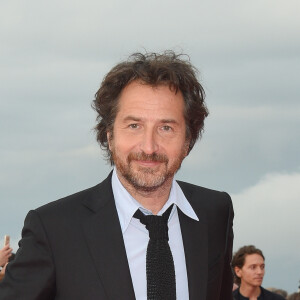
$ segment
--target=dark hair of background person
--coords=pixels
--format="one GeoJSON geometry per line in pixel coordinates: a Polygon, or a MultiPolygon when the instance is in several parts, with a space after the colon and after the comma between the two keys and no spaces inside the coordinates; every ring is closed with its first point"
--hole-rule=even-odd
{"type": "Polygon", "coordinates": [[[291,294],[287,297],[287,300],[300,300],[300,293],[298,292],[291,294]]]}
{"type": "Polygon", "coordinates": [[[107,131],[112,137],[114,123],[118,110],[118,103],[122,90],[130,83],[137,80],[144,84],[156,87],[162,85],[167,85],[170,89],[176,93],[180,90],[183,95],[185,105],[185,109],[184,113],[186,125],[186,134],[187,140],[190,140],[189,147],[190,152],[204,128],[204,119],[209,115],[204,101],[205,97],[205,93],[203,88],[197,79],[198,70],[192,66],[187,55],[181,54],[176,54],[172,51],[166,51],[161,54],[153,53],[145,53],[147,54],[138,53],[132,54],[127,61],[117,64],[104,78],[99,89],[95,95],[95,99],[91,105],[97,113],[97,124],[95,128],[97,139],[102,149],[106,151],[107,158],[113,166],[114,164],[109,148],[107,137],[107,131]]]}
{"type": "Polygon", "coordinates": [[[236,274],[234,268],[237,267],[241,269],[244,265],[246,256],[249,255],[253,254],[257,254],[261,256],[265,261],[265,258],[261,250],[252,245],[242,246],[237,252],[234,253],[231,264],[233,273],[234,275],[234,282],[240,286],[241,280],[236,274]]]}

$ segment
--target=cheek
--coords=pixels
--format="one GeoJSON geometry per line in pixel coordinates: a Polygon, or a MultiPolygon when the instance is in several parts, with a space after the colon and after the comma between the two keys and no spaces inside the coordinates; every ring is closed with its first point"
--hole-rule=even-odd
{"type": "Polygon", "coordinates": [[[127,155],[131,152],[132,152],[134,148],[134,144],[132,140],[124,137],[119,136],[119,137],[114,136],[110,143],[110,147],[115,151],[118,156],[122,156],[127,155]]]}
{"type": "Polygon", "coordinates": [[[175,158],[181,157],[183,158],[187,156],[188,152],[188,144],[177,143],[172,146],[173,147],[168,147],[168,144],[165,148],[168,153],[169,151],[170,156],[173,156],[175,158]]]}

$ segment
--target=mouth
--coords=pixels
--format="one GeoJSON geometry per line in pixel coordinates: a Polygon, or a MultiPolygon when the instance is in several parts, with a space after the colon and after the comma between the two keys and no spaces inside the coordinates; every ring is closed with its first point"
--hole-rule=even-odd
{"type": "Polygon", "coordinates": [[[153,167],[157,166],[161,164],[162,163],[158,161],[142,160],[136,160],[134,161],[140,165],[140,166],[149,167],[153,167]]]}
{"type": "Polygon", "coordinates": [[[140,165],[148,167],[157,166],[163,163],[167,164],[168,163],[168,159],[166,155],[162,154],[152,153],[154,154],[146,154],[143,152],[139,153],[133,153],[129,154],[128,158],[128,162],[134,161],[138,163],[140,165]]]}

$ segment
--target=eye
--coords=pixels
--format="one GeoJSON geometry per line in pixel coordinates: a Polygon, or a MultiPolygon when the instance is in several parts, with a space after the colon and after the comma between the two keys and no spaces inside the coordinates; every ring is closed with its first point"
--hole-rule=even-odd
{"type": "Polygon", "coordinates": [[[171,131],[172,129],[173,128],[167,125],[163,125],[165,126],[162,126],[162,130],[167,131],[171,131]]]}
{"type": "Polygon", "coordinates": [[[129,124],[129,126],[127,127],[134,129],[136,129],[140,126],[136,123],[132,123],[134,124],[129,124]]]}

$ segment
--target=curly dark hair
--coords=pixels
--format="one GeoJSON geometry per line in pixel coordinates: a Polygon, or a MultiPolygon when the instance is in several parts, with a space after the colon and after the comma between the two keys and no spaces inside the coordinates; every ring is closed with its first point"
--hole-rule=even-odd
{"type": "Polygon", "coordinates": [[[239,285],[241,284],[241,280],[236,274],[234,268],[237,267],[241,269],[244,265],[246,256],[249,255],[253,254],[257,254],[260,255],[265,261],[265,258],[261,250],[252,245],[247,245],[242,247],[238,250],[238,251],[234,253],[231,264],[232,269],[234,276],[234,282],[239,285]]]}
{"type": "Polygon", "coordinates": [[[92,106],[98,114],[95,129],[97,135],[97,139],[102,149],[106,151],[107,157],[111,164],[114,164],[109,148],[107,137],[107,132],[110,132],[112,137],[114,123],[118,110],[118,103],[121,92],[127,85],[133,81],[138,80],[145,84],[153,86],[168,85],[170,89],[176,92],[181,91],[185,104],[185,109],[184,113],[186,125],[186,136],[189,141],[189,152],[201,134],[204,127],[204,119],[209,115],[204,101],[205,93],[203,88],[197,79],[198,70],[192,66],[187,55],[181,54],[176,54],[172,51],[166,51],[161,54],[153,53],[135,53],[130,56],[127,61],[117,64],[104,78],[99,89],[96,94],[92,106]]]}

